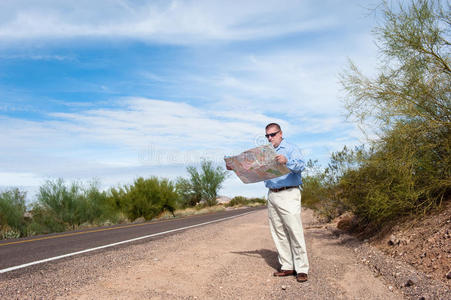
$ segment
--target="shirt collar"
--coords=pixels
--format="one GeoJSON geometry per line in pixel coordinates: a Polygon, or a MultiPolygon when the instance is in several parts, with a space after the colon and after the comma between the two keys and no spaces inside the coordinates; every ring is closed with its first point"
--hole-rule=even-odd
{"type": "Polygon", "coordinates": [[[278,147],[276,147],[276,150],[279,150],[281,148],[286,148],[286,144],[285,139],[282,139],[282,140],[278,147]]]}

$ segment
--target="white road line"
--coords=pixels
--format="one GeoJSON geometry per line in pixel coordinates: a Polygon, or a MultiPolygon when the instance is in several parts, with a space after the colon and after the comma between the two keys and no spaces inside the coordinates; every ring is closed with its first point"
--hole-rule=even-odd
{"type": "Polygon", "coordinates": [[[66,254],[45,259],[32,262],[3,269],[0,270],[0,273],[4,273],[15,270],[43,263],[60,259],[72,256],[89,252],[119,245],[144,239],[157,236],[179,231],[187,229],[201,226],[225,220],[234,218],[252,213],[253,211],[237,215],[215,220],[198,224],[161,232],[139,237],[127,240],[105,245],[93,248],[83,250],[66,254]]]}

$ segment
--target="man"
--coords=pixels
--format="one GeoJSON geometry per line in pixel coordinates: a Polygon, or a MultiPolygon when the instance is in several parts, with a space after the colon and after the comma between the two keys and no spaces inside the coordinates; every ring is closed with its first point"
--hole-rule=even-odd
{"type": "Polygon", "coordinates": [[[281,265],[280,271],[274,273],[274,276],[285,276],[296,275],[297,282],[304,282],[308,280],[308,272],[309,266],[305,243],[301,218],[301,195],[300,186],[302,182],[301,177],[301,173],[304,169],[304,163],[301,158],[300,150],[294,145],[289,143],[283,138],[283,134],[280,126],[275,123],[271,123],[266,126],[266,137],[275,149],[277,154],[276,159],[279,163],[284,164],[292,171],[285,175],[265,181],[265,186],[269,189],[268,194],[268,209],[270,230],[278,252],[278,258],[281,265]]]}
{"type": "MultiPolygon", "coordinates": [[[[280,163],[285,165],[291,172],[285,175],[265,181],[265,186],[269,189],[268,194],[268,210],[270,230],[278,252],[278,256],[281,269],[273,274],[275,277],[296,275],[297,282],[304,282],[308,280],[308,272],[309,266],[305,243],[301,218],[301,197],[300,186],[302,182],[301,177],[301,173],[304,169],[304,162],[302,161],[299,149],[294,145],[287,142],[283,138],[283,134],[280,126],[276,123],[271,123],[266,126],[266,137],[273,146],[277,154],[275,159],[280,163]]],[[[226,165],[227,170],[232,170],[232,166],[226,165]]]]}

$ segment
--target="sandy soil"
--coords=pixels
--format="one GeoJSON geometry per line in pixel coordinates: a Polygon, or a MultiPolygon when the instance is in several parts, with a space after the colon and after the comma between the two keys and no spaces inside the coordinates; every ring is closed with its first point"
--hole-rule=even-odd
{"type": "Polygon", "coordinates": [[[397,259],[405,262],[424,272],[431,277],[441,281],[447,285],[451,289],[451,251],[451,201],[448,200],[443,206],[442,210],[426,216],[418,220],[411,220],[395,227],[380,240],[376,239],[371,244],[377,247],[389,255],[397,259]]]}
{"type": "MultiPolygon", "coordinates": [[[[26,271],[11,273],[0,280],[0,298],[119,299],[307,299],[398,299],[407,298],[418,299],[422,289],[414,293],[412,287],[404,288],[403,281],[391,283],[382,275],[382,268],[391,268],[394,264],[386,262],[382,252],[375,253],[371,247],[347,236],[331,231],[323,224],[318,224],[311,211],[304,211],[302,214],[311,269],[308,283],[297,283],[294,277],[276,278],[271,274],[278,268],[277,255],[269,232],[266,209],[245,216],[199,228],[193,229],[163,238],[64,260],[55,263],[33,267],[26,271]],[[377,264],[378,258],[385,263],[384,267],[377,264]]],[[[447,293],[439,288],[441,297],[447,293]]],[[[420,285],[420,281],[415,280],[416,287],[420,285]]]]}
{"type": "Polygon", "coordinates": [[[328,299],[332,298],[355,299],[395,299],[399,297],[398,292],[393,292],[367,268],[359,263],[350,249],[340,246],[336,241],[326,237],[328,233],[314,225],[314,219],[311,213],[304,213],[304,223],[307,228],[306,233],[312,268],[309,282],[301,284],[296,282],[294,277],[284,278],[276,278],[271,275],[278,266],[276,253],[269,232],[265,210],[237,219],[194,231],[190,231],[164,240],[139,246],[147,255],[143,260],[132,263],[126,268],[114,269],[103,274],[102,278],[69,294],[67,298],[91,299],[144,298],[164,299],[193,298],[203,299],[208,298],[250,299],[299,298],[311,299],[316,298],[328,299]]]}

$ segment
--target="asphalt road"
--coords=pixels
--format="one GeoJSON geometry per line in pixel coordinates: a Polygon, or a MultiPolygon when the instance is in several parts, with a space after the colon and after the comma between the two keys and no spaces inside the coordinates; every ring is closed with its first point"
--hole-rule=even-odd
{"type": "MultiPolygon", "coordinates": [[[[140,240],[146,240],[174,233],[181,230],[185,230],[204,223],[213,222],[261,209],[262,207],[256,208],[249,208],[225,211],[215,213],[158,221],[135,224],[119,225],[106,227],[92,228],[88,230],[77,231],[46,235],[36,236],[30,238],[26,238],[0,241],[0,273],[4,273],[16,267],[43,261],[47,259],[53,260],[57,257],[66,255],[112,244],[135,239],[140,240]]],[[[101,251],[99,250],[88,250],[91,251],[101,251]]]]}

